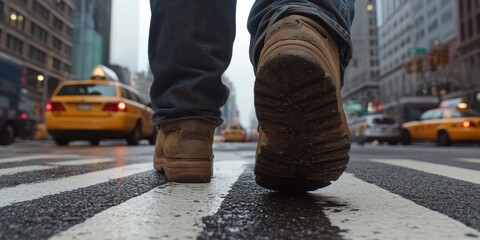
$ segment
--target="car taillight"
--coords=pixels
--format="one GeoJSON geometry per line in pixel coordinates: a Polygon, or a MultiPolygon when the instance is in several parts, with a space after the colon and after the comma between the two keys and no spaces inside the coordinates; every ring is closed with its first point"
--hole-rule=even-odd
{"type": "Polygon", "coordinates": [[[123,102],[109,102],[105,104],[102,110],[105,111],[118,111],[122,112],[126,111],[126,104],[123,102]]]}
{"type": "Polygon", "coordinates": [[[45,109],[48,111],[64,111],[66,110],[63,105],[59,102],[49,102],[45,105],[45,109]]]}
{"type": "Polygon", "coordinates": [[[463,122],[462,123],[462,127],[466,128],[475,127],[477,126],[471,121],[465,121],[463,122]]]}

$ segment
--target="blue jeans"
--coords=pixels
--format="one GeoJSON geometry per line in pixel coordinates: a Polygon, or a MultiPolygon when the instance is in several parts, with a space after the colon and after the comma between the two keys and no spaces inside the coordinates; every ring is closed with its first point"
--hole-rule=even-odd
{"type": "MultiPolygon", "coordinates": [[[[151,21],[149,39],[149,60],[154,79],[150,94],[153,105],[156,110],[152,120],[156,124],[180,119],[193,118],[203,119],[220,125],[222,121],[220,109],[226,102],[229,92],[228,88],[222,83],[221,79],[231,60],[233,43],[236,31],[235,20],[236,0],[151,0],[151,21]]],[[[332,35],[339,46],[343,72],[352,56],[352,46],[350,36],[350,28],[354,14],[354,0],[256,0],[251,10],[248,22],[248,29],[251,35],[250,60],[255,68],[263,43],[267,28],[278,20],[288,15],[297,14],[311,17],[321,23],[332,35]]]]}

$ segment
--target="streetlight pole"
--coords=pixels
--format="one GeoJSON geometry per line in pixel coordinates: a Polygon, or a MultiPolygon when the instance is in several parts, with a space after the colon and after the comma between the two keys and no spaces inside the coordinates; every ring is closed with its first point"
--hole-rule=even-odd
{"type": "Polygon", "coordinates": [[[42,95],[41,106],[42,112],[41,110],[42,116],[42,121],[44,124],[45,120],[45,106],[47,101],[48,91],[48,77],[46,77],[40,74],[40,75],[37,76],[37,80],[43,83],[42,90],[42,95]]]}

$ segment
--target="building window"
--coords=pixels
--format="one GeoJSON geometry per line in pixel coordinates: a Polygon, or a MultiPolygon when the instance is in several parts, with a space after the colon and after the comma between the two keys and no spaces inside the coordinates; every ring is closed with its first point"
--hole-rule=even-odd
{"type": "MultiPolygon", "coordinates": [[[[480,34],[480,13],[478,13],[477,16],[477,25],[476,23],[477,27],[477,34],[480,34]]],[[[480,2],[478,3],[479,5],[479,9],[480,7],[480,2]]],[[[479,1],[480,1],[480,0],[477,0],[479,1]]]]}
{"type": "Polygon", "coordinates": [[[73,17],[73,9],[70,7],[68,7],[68,16],[73,17]]]}
{"type": "Polygon", "coordinates": [[[48,9],[41,4],[37,1],[35,1],[33,5],[33,11],[37,14],[44,19],[48,21],[49,17],[49,13],[48,9]]]}
{"type": "Polygon", "coordinates": [[[71,37],[73,36],[73,31],[71,27],[67,26],[66,29],[66,34],[71,37]]]}
{"type": "Polygon", "coordinates": [[[12,25],[21,30],[24,30],[25,23],[25,19],[23,15],[22,15],[16,11],[12,9],[10,9],[10,11],[9,20],[12,25]]]}
{"type": "Polygon", "coordinates": [[[32,46],[30,46],[29,52],[29,56],[30,58],[42,63],[46,62],[45,61],[46,54],[42,51],[32,46]]]}
{"type": "Polygon", "coordinates": [[[62,45],[62,41],[55,37],[53,37],[53,46],[56,50],[61,51],[62,45]]]}
{"type": "Polygon", "coordinates": [[[7,48],[12,50],[12,51],[16,52],[20,54],[22,54],[23,50],[23,42],[19,39],[10,35],[8,35],[7,38],[7,48]]]}
{"type": "Polygon", "coordinates": [[[72,51],[72,47],[67,45],[65,45],[64,50],[64,51],[67,55],[71,56],[72,51]]]}
{"type": "Polygon", "coordinates": [[[445,23],[452,19],[453,15],[453,10],[450,9],[448,10],[442,14],[441,19],[442,19],[442,23],[445,23]]]}
{"type": "Polygon", "coordinates": [[[63,25],[64,25],[63,23],[58,17],[54,16],[53,25],[56,29],[60,31],[60,32],[63,31],[63,25]]]}
{"type": "Polygon", "coordinates": [[[45,43],[47,42],[48,35],[47,31],[37,25],[33,23],[31,23],[31,35],[41,40],[45,43]]]}
{"type": "Polygon", "coordinates": [[[68,64],[64,64],[64,71],[65,71],[69,73],[71,73],[71,66],[68,64]]]}
{"type": "Polygon", "coordinates": [[[52,65],[53,69],[60,70],[61,70],[61,61],[59,59],[55,58],[53,58],[52,65]]]}
{"type": "Polygon", "coordinates": [[[0,22],[3,21],[4,21],[4,15],[3,11],[4,5],[3,1],[0,0],[0,22]]]}
{"type": "Polygon", "coordinates": [[[57,7],[63,11],[64,11],[65,7],[65,1],[63,0],[57,0],[55,4],[56,6],[57,7]]]}

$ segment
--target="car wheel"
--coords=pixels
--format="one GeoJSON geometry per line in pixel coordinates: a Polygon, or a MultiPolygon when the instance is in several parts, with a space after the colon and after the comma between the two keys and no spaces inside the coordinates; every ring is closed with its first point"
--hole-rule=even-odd
{"type": "Polygon", "coordinates": [[[451,141],[450,140],[447,132],[445,131],[441,131],[438,133],[437,140],[437,146],[449,146],[451,145],[451,141]]]}
{"type": "Polygon", "coordinates": [[[94,140],[90,140],[90,144],[93,146],[98,146],[100,142],[100,140],[98,139],[92,139],[94,140]]]}
{"type": "Polygon", "coordinates": [[[131,133],[129,135],[126,140],[127,140],[127,144],[131,146],[135,146],[138,145],[141,137],[141,132],[140,130],[141,128],[139,123],[137,123],[135,127],[131,133]]]}
{"type": "Polygon", "coordinates": [[[14,129],[12,125],[7,123],[0,131],[0,145],[9,145],[13,143],[15,139],[15,133],[14,129]]]}
{"type": "Polygon", "coordinates": [[[58,146],[67,146],[69,143],[69,139],[62,137],[55,137],[54,140],[58,146]]]}
{"type": "Polygon", "coordinates": [[[410,133],[409,134],[408,130],[402,130],[401,143],[403,145],[410,145],[412,141],[410,133]]]}
{"type": "Polygon", "coordinates": [[[150,145],[155,145],[158,133],[158,131],[156,127],[155,127],[152,134],[151,135],[148,140],[150,145]]]}

